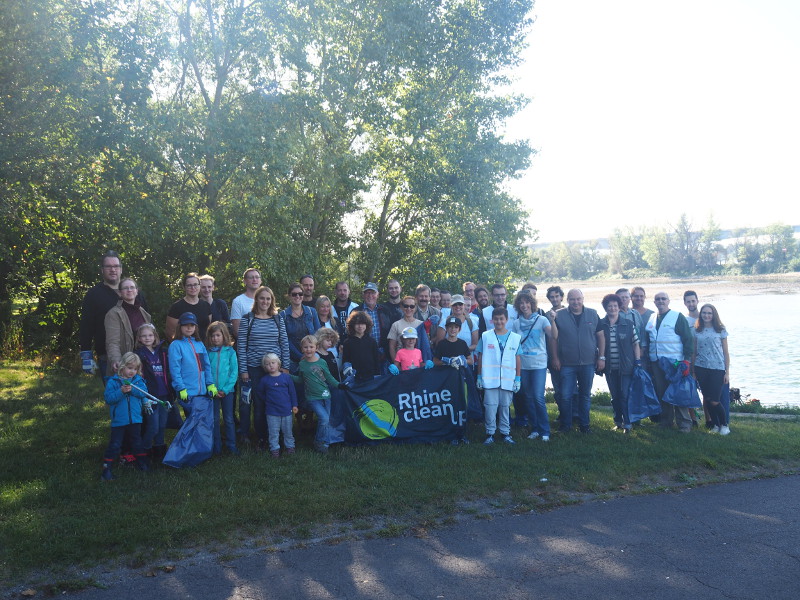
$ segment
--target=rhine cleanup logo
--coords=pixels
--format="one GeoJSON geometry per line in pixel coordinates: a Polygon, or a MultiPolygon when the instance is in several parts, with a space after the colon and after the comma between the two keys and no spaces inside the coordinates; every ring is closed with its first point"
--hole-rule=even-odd
{"type": "Polygon", "coordinates": [[[353,416],[363,435],[369,439],[378,440],[396,436],[399,419],[398,413],[388,402],[378,399],[372,399],[363,403],[354,411],[353,416]]]}

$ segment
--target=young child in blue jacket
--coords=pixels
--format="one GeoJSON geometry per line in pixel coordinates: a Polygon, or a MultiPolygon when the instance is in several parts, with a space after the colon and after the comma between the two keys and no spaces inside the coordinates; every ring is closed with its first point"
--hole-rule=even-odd
{"type": "Polygon", "coordinates": [[[221,321],[214,321],[208,328],[205,338],[207,343],[211,369],[218,392],[214,397],[214,433],[213,450],[215,454],[220,454],[222,447],[222,438],[220,428],[220,410],[221,408],[225,432],[225,442],[228,449],[234,456],[239,454],[236,444],[235,436],[234,403],[235,386],[238,378],[238,363],[236,353],[232,346],[230,333],[227,324],[221,321]]]}
{"type": "Polygon", "coordinates": [[[149,471],[149,460],[142,446],[141,433],[143,402],[147,389],[144,381],[140,374],[141,360],[134,352],[127,352],[121,357],[117,373],[107,380],[104,397],[110,411],[111,423],[110,441],[103,457],[102,481],[109,481],[115,479],[110,466],[119,454],[124,436],[128,433],[136,461],[136,466],[143,471],[149,471]]]}
{"type": "Polygon", "coordinates": [[[186,407],[191,398],[209,395],[215,397],[218,391],[215,385],[206,348],[196,337],[197,333],[197,318],[192,312],[185,312],[179,317],[180,335],[170,345],[168,351],[168,358],[170,374],[172,378],[172,386],[181,402],[186,407]]]}

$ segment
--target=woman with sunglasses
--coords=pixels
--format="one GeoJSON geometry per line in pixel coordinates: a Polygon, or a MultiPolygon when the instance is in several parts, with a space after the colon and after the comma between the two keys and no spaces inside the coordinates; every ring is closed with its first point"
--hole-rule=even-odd
{"type": "Polygon", "coordinates": [[[197,320],[197,334],[201,342],[204,340],[205,333],[212,320],[211,304],[200,299],[200,279],[197,273],[192,272],[187,274],[183,279],[184,297],[173,304],[169,309],[165,327],[166,339],[170,341],[174,340],[180,316],[188,311],[194,314],[197,320]]]}
{"type": "Polygon", "coordinates": [[[285,324],[290,350],[290,365],[289,369],[292,374],[296,374],[300,360],[302,360],[301,341],[306,335],[313,335],[321,326],[316,309],[303,304],[304,292],[301,284],[296,282],[289,286],[287,296],[290,303],[288,307],[280,312],[285,324]]]}

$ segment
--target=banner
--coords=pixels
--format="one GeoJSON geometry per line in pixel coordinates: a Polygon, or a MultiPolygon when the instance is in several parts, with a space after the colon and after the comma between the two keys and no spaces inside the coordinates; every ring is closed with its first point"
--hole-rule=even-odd
{"type": "Polygon", "coordinates": [[[342,411],[334,411],[343,420],[344,441],[348,443],[372,443],[389,441],[400,442],[433,442],[456,439],[463,435],[466,419],[465,384],[461,371],[450,367],[436,367],[432,369],[416,369],[402,372],[396,376],[383,376],[368,382],[360,383],[342,393],[342,411]]]}

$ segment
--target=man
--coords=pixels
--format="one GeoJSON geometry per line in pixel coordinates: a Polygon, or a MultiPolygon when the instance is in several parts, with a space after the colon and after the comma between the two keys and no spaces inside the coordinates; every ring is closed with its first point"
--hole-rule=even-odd
{"type": "Polygon", "coordinates": [[[475,294],[476,284],[468,281],[462,285],[463,295],[465,299],[465,312],[468,313],[472,312],[477,306],[475,299],[475,294]]]}
{"type": "Polygon", "coordinates": [[[492,313],[495,308],[505,308],[508,313],[508,321],[511,322],[518,317],[513,305],[507,302],[507,293],[504,285],[497,283],[491,286],[492,305],[488,306],[483,309],[483,314],[487,330],[491,330],[494,326],[492,319],[492,313]]]}
{"type": "MultiPolygon", "coordinates": [[[[111,308],[115,307],[120,299],[119,288],[122,272],[122,265],[119,255],[114,251],[107,251],[102,257],[100,265],[102,281],[89,289],[83,300],[79,330],[80,355],[83,371],[88,374],[97,373],[103,380],[106,376],[108,366],[105,342],[105,316],[111,308]],[[92,351],[93,343],[96,356],[96,363],[92,351]]],[[[141,293],[137,294],[138,303],[147,311],[147,306],[141,293]]]]}
{"type": "MultiPolygon", "coordinates": [[[[538,289],[535,283],[528,281],[521,288],[518,293],[527,291],[535,300],[538,289]]],[[[539,307],[537,309],[537,313],[542,316],[545,316],[545,312],[543,308],[539,307]]],[[[538,299],[537,302],[538,305],[538,299]]]]}
{"type": "Polygon", "coordinates": [[[243,275],[243,280],[245,287],[244,292],[235,298],[232,303],[230,317],[233,328],[234,337],[238,337],[238,332],[239,326],[242,316],[250,312],[253,306],[255,293],[261,285],[261,276],[259,271],[254,268],[248,268],[243,275]]]}
{"type": "Polygon", "coordinates": [[[347,320],[351,312],[358,307],[358,304],[352,301],[350,297],[350,291],[349,284],[344,281],[340,281],[335,284],[335,299],[332,308],[338,321],[340,328],[340,344],[342,344],[347,335],[347,320]]]}
{"type": "Polygon", "coordinates": [[[584,297],[580,289],[571,289],[567,295],[568,308],[557,310],[555,321],[558,329],[557,352],[553,360],[553,367],[560,372],[562,392],[562,405],[559,416],[561,432],[569,432],[572,428],[572,409],[573,399],[576,390],[579,409],[580,431],[584,433],[590,433],[590,422],[591,388],[595,371],[605,368],[605,356],[597,351],[605,347],[604,332],[596,330],[599,320],[597,312],[590,308],[584,307],[584,297]]]}
{"type": "Polygon", "coordinates": [[[211,305],[212,321],[220,321],[229,324],[230,320],[229,310],[226,302],[220,298],[213,298],[213,292],[215,288],[215,277],[205,274],[200,277],[200,298],[211,305]]]}
{"type": "Polygon", "coordinates": [[[627,288],[620,288],[615,293],[620,299],[621,303],[619,317],[629,320],[633,323],[636,330],[637,337],[641,340],[644,334],[644,324],[642,321],[641,316],[637,311],[630,309],[631,293],[627,288]]]}
{"type": "Polygon", "coordinates": [[[315,282],[312,275],[306,274],[301,277],[299,281],[303,291],[303,299],[302,304],[311,308],[316,309],[316,299],[314,296],[315,282]]]}
{"type": "Polygon", "coordinates": [[[699,300],[696,292],[692,290],[688,290],[684,292],[683,299],[684,304],[687,309],[687,320],[694,334],[694,326],[700,315],[699,314],[698,306],[699,300]]]}
{"type": "Polygon", "coordinates": [[[401,307],[402,289],[400,284],[396,279],[392,279],[387,284],[387,290],[388,300],[382,304],[390,316],[393,323],[403,317],[403,312],[401,307]]]}
{"type": "Polygon", "coordinates": [[[487,330],[487,326],[484,315],[483,310],[490,305],[490,298],[488,290],[482,286],[477,286],[475,289],[475,301],[476,305],[472,312],[478,316],[479,324],[479,334],[482,335],[487,330]]]}
{"type": "Polygon", "coordinates": [[[391,326],[390,317],[384,306],[378,304],[378,288],[376,284],[372,282],[368,282],[364,287],[362,293],[363,301],[355,310],[363,311],[371,317],[373,324],[371,331],[372,338],[377,342],[381,364],[381,372],[384,374],[388,373],[388,359],[389,353],[388,336],[391,326]]]}
{"type": "Polygon", "coordinates": [[[686,433],[692,430],[692,421],[689,408],[677,406],[661,401],[668,386],[665,374],[658,362],[659,357],[665,357],[673,361],[683,361],[685,369],[689,370],[694,346],[694,340],[686,317],[678,312],[669,309],[670,297],[664,292],[658,292],[654,299],[657,310],[650,318],[645,327],[649,340],[649,355],[654,386],[662,408],[659,423],[662,427],[671,427],[674,419],[679,431],[686,433]]]}
{"type": "MultiPolygon", "coordinates": [[[[644,303],[646,298],[645,290],[638,286],[631,289],[632,311],[639,314],[642,331],[639,337],[642,356],[646,357],[649,356],[649,336],[645,333],[645,328],[650,318],[655,312],[644,307],[644,303]]],[[[649,360],[644,360],[643,364],[648,372],[650,372],[650,364],[649,360]]],[[[657,420],[658,416],[650,418],[657,420]]]]}
{"type": "Polygon", "coordinates": [[[417,304],[417,308],[414,314],[414,317],[424,322],[432,315],[440,316],[440,310],[430,305],[431,290],[426,284],[419,284],[415,290],[415,296],[417,304]]]}
{"type": "MultiPolygon", "coordinates": [[[[550,286],[546,292],[546,296],[551,305],[551,309],[544,314],[550,322],[555,339],[557,339],[557,326],[555,322],[556,314],[560,309],[565,308],[563,304],[564,294],[563,289],[559,286],[550,286]]],[[[548,368],[550,372],[554,395],[555,402],[559,409],[559,414],[562,410],[562,393],[560,372],[555,368],[553,358],[556,356],[554,352],[548,359],[548,368]]],[[[573,407],[573,416],[578,416],[577,411],[577,401],[575,401],[573,407]]]]}

